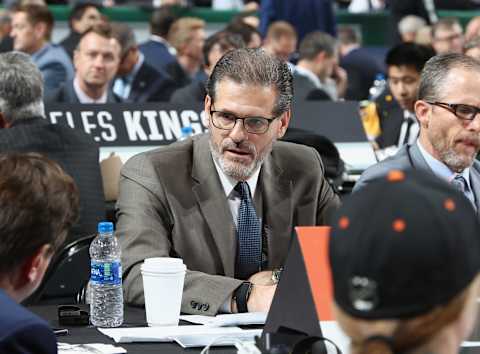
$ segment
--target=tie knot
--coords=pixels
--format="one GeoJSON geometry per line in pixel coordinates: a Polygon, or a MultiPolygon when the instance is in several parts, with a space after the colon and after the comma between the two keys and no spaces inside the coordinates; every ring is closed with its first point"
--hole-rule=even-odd
{"type": "Polygon", "coordinates": [[[245,198],[250,198],[251,196],[250,190],[249,186],[247,182],[238,182],[234,189],[239,193],[242,199],[245,198]]]}
{"type": "Polygon", "coordinates": [[[467,187],[467,183],[465,179],[462,175],[458,174],[457,174],[452,181],[452,183],[456,189],[457,189],[462,192],[464,192],[468,189],[467,187]]]}

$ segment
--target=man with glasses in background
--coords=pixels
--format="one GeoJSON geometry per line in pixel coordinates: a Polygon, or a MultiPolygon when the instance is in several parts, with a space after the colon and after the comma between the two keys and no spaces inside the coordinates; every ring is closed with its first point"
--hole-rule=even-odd
{"type": "Polygon", "coordinates": [[[480,164],[475,159],[480,148],[480,98],[478,94],[478,83],[480,79],[480,63],[474,59],[462,54],[451,53],[433,57],[426,64],[421,75],[418,99],[414,105],[415,113],[420,125],[419,137],[415,143],[406,145],[399,150],[397,154],[371,167],[364,172],[355,186],[354,191],[386,174],[393,169],[420,169],[434,174],[450,182],[452,186],[462,191],[470,201],[476,211],[480,206],[480,164]]]}
{"type": "Polygon", "coordinates": [[[432,45],[436,53],[436,54],[457,53],[462,53],[463,49],[464,39],[463,30],[457,18],[442,18],[432,26],[432,45]]]}
{"type": "Polygon", "coordinates": [[[139,305],[144,303],[140,266],[146,257],[181,257],[187,267],[181,310],[186,313],[214,315],[220,312],[243,312],[268,311],[276,288],[277,269],[283,266],[296,225],[324,225],[329,212],[338,206],[339,200],[324,178],[324,169],[318,154],[314,149],[305,146],[276,141],[285,134],[291,117],[292,76],[287,64],[259,49],[238,49],[225,54],[216,65],[207,84],[207,93],[204,106],[210,132],[177,143],[135,156],[126,163],[121,174],[119,199],[117,206],[117,232],[122,248],[125,296],[126,302],[139,305]]]}

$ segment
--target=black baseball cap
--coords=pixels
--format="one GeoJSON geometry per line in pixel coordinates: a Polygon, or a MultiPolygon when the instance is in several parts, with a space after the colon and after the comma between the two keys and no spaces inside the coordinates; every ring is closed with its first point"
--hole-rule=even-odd
{"type": "Polygon", "coordinates": [[[394,170],[387,175],[373,182],[347,198],[333,219],[329,250],[330,263],[332,272],[335,302],[344,311],[354,317],[369,319],[409,318],[429,311],[435,307],[447,303],[469,285],[480,270],[480,227],[475,211],[467,198],[444,181],[432,175],[414,171],[405,172],[394,170]]]}

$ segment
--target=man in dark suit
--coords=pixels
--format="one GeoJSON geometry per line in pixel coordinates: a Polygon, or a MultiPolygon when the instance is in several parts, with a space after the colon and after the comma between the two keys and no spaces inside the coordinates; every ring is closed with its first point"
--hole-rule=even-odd
{"type": "Polygon", "coordinates": [[[113,23],[113,34],[121,46],[121,60],[117,71],[117,75],[113,85],[113,92],[123,99],[126,102],[153,102],[168,101],[173,91],[177,88],[177,84],[163,71],[158,71],[146,62],[143,54],[139,51],[133,30],[127,24],[121,23],[113,23]]]}
{"type": "Polygon", "coordinates": [[[57,344],[55,336],[47,322],[18,304],[35,291],[40,283],[55,251],[63,242],[78,213],[78,192],[74,182],[56,163],[39,154],[13,154],[0,154],[0,229],[0,352],[11,354],[57,354],[57,344]]]}
{"type": "Polygon", "coordinates": [[[39,72],[29,58],[23,54],[15,52],[0,55],[0,152],[35,152],[44,154],[59,163],[74,179],[78,186],[81,193],[81,212],[79,221],[72,230],[71,238],[87,235],[96,232],[96,224],[105,217],[104,199],[102,183],[98,161],[99,157],[98,147],[90,136],[79,130],[73,129],[67,126],[50,124],[46,121],[43,107],[42,92],[42,80],[39,72]]]}
{"type": "Polygon", "coordinates": [[[88,29],[101,21],[101,14],[99,10],[100,7],[97,3],[88,1],[84,2],[77,2],[71,11],[69,17],[70,34],[58,44],[63,47],[72,60],[73,60],[74,51],[78,44],[82,34],[88,29]]]}
{"type": "MultiPolygon", "coordinates": [[[[212,35],[207,39],[203,48],[204,62],[204,70],[206,74],[206,77],[209,77],[214,67],[220,58],[228,51],[234,49],[243,48],[245,47],[245,43],[239,35],[231,33],[227,31],[221,31],[212,35]]],[[[187,102],[191,102],[204,101],[206,94],[206,80],[198,80],[190,83],[190,84],[175,91],[172,96],[170,102],[179,105],[185,104],[187,102]]]]}
{"type": "Polygon", "coordinates": [[[83,34],[74,55],[75,75],[74,79],[66,83],[56,91],[46,97],[46,102],[61,102],[95,104],[120,102],[123,100],[119,96],[115,95],[111,89],[111,82],[118,68],[120,60],[120,45],[113,35],[111,26],[105,22],[92,27],[83,34]]]}
{"type": "Polygon", "coordinates": [[[176,50],[168,43],[167,38],[170,27],[177,18],[177,16],[172,11],[170,6],[162,6],[153,12],[150,21],[150,29],[151,35],[148,41],[139,45],[139,48],[145,57],[145,60],[158,71],[165,70],[166,65],[176,61],[176,57],[175,59],[176,50]]]}
{"type": "Polygon", "coordinates": [[[480,147],[480,119],[477,115],[480,111],[480,99],[477,93],[478,80],[480,80],[480,64],[474,59],[464,55],[451,53],[434,57],[427,62],[422,72],[418,97],[414,107],[416,116],[420,124],[420,132],[418,140],[401,148],[396,155],[371,167],[364,172],[354,188],[357,190],[393,169],[420,169],[436,175],[451,183],[465,194],[477,211],[480,207],[480,163],[475,160],[480,147]]]}
{"type": "Polygon", "coordinates": [[[221,312],[268,311],[276,288],[274,269],[283,266],[296,225],[321,225],[326,223],[330,211],[338,206],[339,200],[324,177],[324,168],[317,152],[312,148],[301,145],[275,141],[285,134],[291,115],[292,85],[291,73],[286,63],[269,55],[264,50],[243,48],[228,52],[217,63],[208,81],[205,112],[210,132],[153,151],[137,155],[125,164],[121,174],[119,198],[117,204],[117,233],[122,249],[125,297],[126,302],[140,305],[144,303],[143,288],[140,266],[146,257],[180,257],[186,263],[187,271],[182,300],[182,312],[211,315],[221,312]]]}
{"type": "Polygon", "coordinates": [[[349,26],[340,27],[338,32],[340,59],[340,66],[347,71],[348,82],[345,99],[359,101],[369,99],[369,90],[372,85],[377,74],[382,74],[386,71],[382,63],[383,59],[379,59],[372,55],[367,49],[362,47],[360,35],[353,27],[349,26]]]}
{"type": "Polygon", "coordinates": [[[374,140],[379,149],[395,149],[416,140],[418,134],[419,126],[415,117],[414,106],[418,92],[421,72],[427,60],[433,56],[434,52],[429,48],[412,43],[402,43],[392,48],[387,54],[386,60],[388,79],[388,91],[383,94],[366,107],[363,119],[365,129],[370,139],[374,140]]]}
{"type": "Polygon", "coordinates": [[[338,67],[338,51],[336,39],[328,34],[320,32],[312,32],[305,37],[300,44],[299,51],[299,61],[293,72],[295,101],[310,100],[336,100],[343,95],[346,89],[347,81],[346,74],[344,70],[338,67]]]}

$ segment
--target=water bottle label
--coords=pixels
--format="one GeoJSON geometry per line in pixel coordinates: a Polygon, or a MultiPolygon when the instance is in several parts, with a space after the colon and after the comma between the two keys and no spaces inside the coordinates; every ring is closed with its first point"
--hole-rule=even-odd
{"type": "Polygon", "coordinates": [[[120,285],[122,278],[122,270],[120,262],[116,262],[108,263],[91,261],[91,281],[93,284],[110,285],[120,285]]]}

